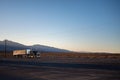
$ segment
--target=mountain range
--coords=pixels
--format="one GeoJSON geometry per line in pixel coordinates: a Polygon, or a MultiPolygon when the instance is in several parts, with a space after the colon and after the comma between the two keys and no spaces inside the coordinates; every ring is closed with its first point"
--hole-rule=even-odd
{"type": "MultiPolygon", "coordinates": [[[[25,45],[24,45],[20,43],[8,40],[6,40],[6,50],[9,51],[17,50],[28,49],[39,51],[44,52],[71,52],[69,50],[61,49],[53,47],[43,45],[37,44],[29,46],[25,45]]],[[[0,51],[4,51],[5,49],[5,39],[4,41],[0,41],[0,51]]]]}

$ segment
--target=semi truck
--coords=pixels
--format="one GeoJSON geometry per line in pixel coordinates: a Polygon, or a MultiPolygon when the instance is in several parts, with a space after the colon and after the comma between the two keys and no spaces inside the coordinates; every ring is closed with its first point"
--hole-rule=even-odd
{"type": "Polygon", "coordinates": [[[26,50],[14,50],[13,52],[13,56],[15,57],[19,57],[24,58],[27,57],[25,58],[29,57],[27,58],[33,58],[40,57],[40,52],[38,51],[33,51],[29,49],[24,49],[26,50]]]}

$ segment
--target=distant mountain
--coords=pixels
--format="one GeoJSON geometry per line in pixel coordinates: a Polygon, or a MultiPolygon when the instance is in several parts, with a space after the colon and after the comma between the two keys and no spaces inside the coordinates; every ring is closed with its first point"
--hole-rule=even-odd
{"type": "MultiPolygon", "coordinates": [[[[27,46],[24,45],[19,43],[7,40],[6,39],[6,44],[7,48],[6,46],[7,51],[11,51],[21,49],[27,49],[27,46]]],[[[3,51],[5,48],[5,41],[0,41],[0,51],[3,51]]]]}
{"type": "Polygon", "coordinates": [[[53,47],[41,45],[37,44],[39,45],[36,45],[30,46],[31,49],[39,51],[48,52],[70,52],[70,51],[63,49],[61,49],[53,47]]]}
{"type": "MultiPolygon", "coordinates": [[[[30,49],[44,52],[71,52],[69,50],[61,49],[48,46],[40,45],[39,44],[30,46],[24,45],[17,42],[13,42],[13,41],[6,40],[6,45],[7,43],[6,47],[7,45],[7,51],[19,50],[24,49],[30,49]]],[[[4,51],[5,47],[5,41],[0,41],[0,51],[4,51]]]]}

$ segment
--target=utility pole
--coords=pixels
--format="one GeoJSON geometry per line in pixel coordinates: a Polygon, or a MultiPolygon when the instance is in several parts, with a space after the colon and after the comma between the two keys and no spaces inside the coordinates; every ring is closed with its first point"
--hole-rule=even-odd
{"type": "Polygon", "coordinates": [[[5,40],[5,58],[6,56],[6,52],[7,44],[7,40],[5,40]]]}

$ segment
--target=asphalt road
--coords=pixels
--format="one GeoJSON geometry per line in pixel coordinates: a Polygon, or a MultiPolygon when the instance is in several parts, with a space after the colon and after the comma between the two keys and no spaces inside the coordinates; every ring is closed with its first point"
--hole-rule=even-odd
{"type": "Polygon", "coordinates": [[[21,61],[16,61],[4,60],[0,60],[0,80],[120,80],[120,65],[116,65],[100,64],[88,64],[66,63],[59,63],[41,62],[21,61]]]}
{"type": "Polygon", "coordinates": [[[10,64],[23,65],[31,65],[42,66],[53,67],[57,67],[70,68],[78,68],[91,69],[99,69],[112,70],[120,70],[120,65],[116,65],[104,64],[82,64],[78,63],[80,64],[76,63],[57,63],[43,62],[34,62],[30,61],[32,62],[20,61],[11,61],[7,60],[4,60],[0,61],[1,64],[10,64]]]}

